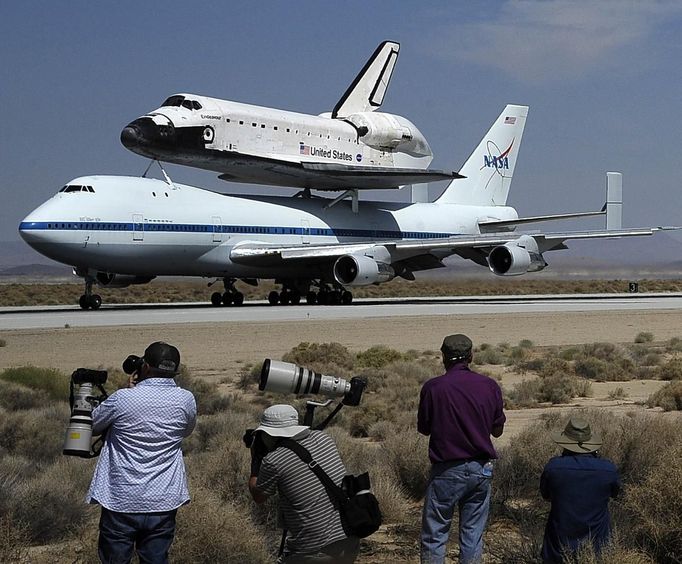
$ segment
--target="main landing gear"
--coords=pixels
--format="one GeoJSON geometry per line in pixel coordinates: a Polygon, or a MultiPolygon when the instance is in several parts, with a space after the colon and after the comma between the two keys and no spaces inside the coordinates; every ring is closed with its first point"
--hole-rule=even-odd
{"type": "Polygon", "coordinates": [[[95,310],[99,309],[102,303],[102,299],[100,295],[92,293],[92,287],[95,279],[89,276],[85,276],[85,292],[79,299],[79,305],[84,310],[90,309],[95,310]]]}
{"type": "Polygon", "coordinates": [[[232,278],[224,278],[223,282],[225,290],[223,293],[215,292],[211,295],[211,303],[215,306],[228,306],[232,305],[237,306],[241,306],[244,301],[244,294],[238,291],[234,286],[236,279],[232,278]]]}
{"type": "MultiPolygon", "coordinates": [[[[353,299],[353,294],[349,291],[341,287],[337,288],[333,288],[326,284],[318,284],[319,288],[317,292],[309,288],[305,293],[305,302],[309,305],[348,305],[352,303],[353,299]]],[[[284,285],[282,291],[278,292],[274,290],[269,293],[268,300],[271,305],[297,305],[301,303],[302,297],[301,290],[284,285]]]]}

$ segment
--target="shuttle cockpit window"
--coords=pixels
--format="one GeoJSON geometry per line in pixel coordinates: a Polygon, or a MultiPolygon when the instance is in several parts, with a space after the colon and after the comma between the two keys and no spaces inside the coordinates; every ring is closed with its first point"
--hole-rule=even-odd
{"type": "Polygon", "coordinates": [[[194,110],[198,110],[202,108],[201,104],[198,101],[194,100],[185,99],[182,103],[182,106],[193,111],[194,110]]]}
{"type": "Polygon", "coordinates": [[[92,186],[76,185],[66,185],[58,191],[61,192],[69,193],[80,192],[85,192],[94,193],[94,190],[92,186]]]}
{"type": "Polygon", "coordinates": [[[179,107],[183,105],[183,101],[185,100],[184,96],[179,95],[175,95],[168,98],[162,103],[161,107],[179,107]]]}

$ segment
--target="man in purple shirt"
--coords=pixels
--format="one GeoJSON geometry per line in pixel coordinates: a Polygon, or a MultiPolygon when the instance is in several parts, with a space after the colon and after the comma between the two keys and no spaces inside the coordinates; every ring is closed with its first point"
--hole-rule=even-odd
{"type": "Polygon", "coordinates": [[[432,464],[431,474],[424,501],[420,550],[422,563],[443,563],[454,509],[459,508],[459,531],[460,563],[481,562],[483,543],[482,538],[488,515],[492,474],[492,459],[498,458],[490,438],[502,436],[505,420],[500,386],[493,380],[470,370],[468,366],[472,359],[472,341],[464,335],[458,334],[445,337],[441,349],[445,374],[427,381],[421,389],[418,416],[418,431],[429,437],[429,457],[432,464]]]}

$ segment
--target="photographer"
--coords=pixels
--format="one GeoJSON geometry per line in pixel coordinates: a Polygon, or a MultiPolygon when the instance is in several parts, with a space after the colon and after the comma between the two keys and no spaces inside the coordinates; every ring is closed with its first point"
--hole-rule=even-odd
{"type": "Polygon", "coordinates": [[[118,390],[93,410],[93,433],[106,435],[87,497],[89,503],[102,505],[99,529],[98,551],[101,562],[127,563],[131,561],[135,548],[141,563],[168,563],[168,552],[173,541],[177,508],[190,501],[181,448],[182,439],[191,434],[196,421],[196,404],[192,393],[177,386],[173,379],[180,367],[180,354],[176,347],[163,342],[154,342],[146,349],[143,357],[129,356],[124,365],[124,370],[133,375],[130,388],[118,390]]]}
{"type": "Polygon", "coordinates": [[[359,548],[359,540],[344,533],[339,512],[332,503],[324,486],[315,474],[291,449],[278,445],[278,441],[283,438],[293,439],[308,450],[314,459],[336,484],[340,485],[345,473],[345,468],[333,440],[323,432],[299,425],[298,414],[295,408],[289,405],[274,405],[264,411],[260,420],[260,426],[246,437],[251,443],[252,462],[249,489],[255,503],[263,503],[269,496],[279,493],[281,511],[284,527],[288,532],[281,557],[278,562],[289,564],[302,563],[351,563],[355,561],[359,548]]]}

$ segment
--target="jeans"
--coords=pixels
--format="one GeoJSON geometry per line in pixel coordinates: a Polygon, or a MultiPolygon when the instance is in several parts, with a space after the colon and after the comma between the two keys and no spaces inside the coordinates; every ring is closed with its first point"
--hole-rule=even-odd
{"type": "Polygon", "coordinates": [[[444,562],[449,532],[455,508],[459,509],[459,540],[460,552],[459,561],[463,563],[475,563],[481,561],[483,546],[483,534],[488,517],[491,487],[491,476],[483,475],[483,466],[486,461],[470,461],[435,463],[432,467],[430,480],[426,491],[423,510],[420,548],[422,564],[440,564],[444,562]]]}
{"type": "Polygon", "coordinates": [[[111,511],[102,506],[99,529],[98,553],[101,562],[107,564],[126,564],[131,562],[135,548],[141,564],[168,564],[168,553],[174,537],[176,510],[154,513],[123,513],[111,511]]]}
{"type": "Polygon", "coordinates": [[[352,564],[355,560],[359,551],[359,539],[355,537],[347,537],[347,538],[334,542],[323,547],[317,553],[307,554],[292,553],[283,555],[278,561],[279,564],[352,564]]]}

